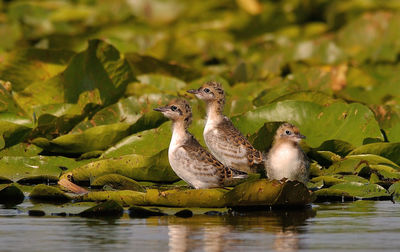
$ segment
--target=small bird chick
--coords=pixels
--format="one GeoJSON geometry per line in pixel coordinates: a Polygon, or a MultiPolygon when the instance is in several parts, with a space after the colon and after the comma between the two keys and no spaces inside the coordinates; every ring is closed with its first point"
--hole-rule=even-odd
{"type": "Polygon", "coordinates": [[[263,157],[260,151],[256,150],[242,134],[234,126],[229,118],[223,115],[223,111],[225,102],[225,94],[221,84],[214,81],[205,83],[200,89],[189,90],[186,92],[194,94],[196,97],[206,102],[207,106],[207,118],[203,134],[207,147],[214,156],[225,165],[246,172],[257,172],[257,164],[263,164],[263,157]]]}
{"type": "Polygon", "coordinates": [[[299,142],[306,137],[301,135],[297,127],[289,123],[284,123],[277,130],[272,147],[269,152],[265,163],[266,171],[268,178],[280,180],[284,178],[291,180],[296,180],[305,183],[308,181],[309,175],[309,160],[299,145],[299,142]]]}
{"type": "Polygon", "coordinates": [[[172,136],[168,152],[168,156],[171,167],[178,176],[196,189],[221,187],[234,185],[248,177],[247,173],[242,172],[223,165],[211,154],[204,149],[195,138],[187,130],[192,120],[192,114],[191,109],[187,101],[179,99],[171,101],[167,106],[153,109],[160,112],[172,121],[172,136]]]}

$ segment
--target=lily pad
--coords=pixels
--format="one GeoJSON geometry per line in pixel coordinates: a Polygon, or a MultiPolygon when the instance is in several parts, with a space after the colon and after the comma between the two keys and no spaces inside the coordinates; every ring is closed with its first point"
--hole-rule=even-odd
{"type": "Polygon", "coordinates": [[[294,181],[282,182],[274,180],[271,181],[263,179],[261,180],[246,182],[239,185],[225,195],[228,206],[233,207],[269,206],[283,206],[287,207],[294,206],[305,206],[311,202],[311,197],[306,186],[300,182],[294,181]]]}
{"type": "Polygon", "coordinates": [[[132,218],[144,218],[152,216],[161,216],[168,215],[164,213],[159,209],[155,208],[143,207],[135,206],[133,206],[129,208],[129,216],[132,218]]]}
{"type": "Polygon", "coordinates": [[[343,183],[337,184],[331,187],[330,188],[330,189],[335,190],[340,190],[344,191],[350,196],[363,199],[372,198],[378,198],[382,197],[386,198],[390,197],[390,195],[386,189],[378,185],[374,184],[366,184],[358,182],[346,182],[348,183],[343,183]]]}
{"type": "Polygon", "coordinates": [[[370,143],[372,144],[367,144],[359,147],[353,150],[350,154],[351,155],[366,154],[373,154],[381,156],[386,158],[394,162],[398,165],[400,165],[400,143],[370,143]]]}
{"type": "Polygon", "coordinates": [[[262,126],[265,122],[278,121],[286,121],[294,124],[299,127],[302,133],[307,136],[307,144],[314,148],[319,146],[328,139],[336,139],[344,141],[356,146],[362,145],[365,138],[383,138],[381,134],[379,126],[372,113],[368,108],[363,105],[355,103],[350,104],[338,103],[331,104],[330,106],[324,107],[314,103],[301,101],[283,101],[260,107],[241,116],[233,118],[233,122],[238,128],[242,132],[246,134],[252,134],[262,126]],[[323,130],[315,131],[316,127],[323,130]]]}
{"type": "Polygon", "coordinates": [[[70,200],[71,200],[71,198],[59,189],[55,187],[41,184],[42,185],[39,185],[35,186],[30,194],[30,198],[37,201],[43,201],[62,202],[66,202],[70,200]]]}
{"type": "Polygon", "coordinates": [[[95,191],[89,193],[78,197],[77,199],[81,201],[103,201],[112,200],[116,202],[120,205],[125,207],[126,206],[142,205],[146,205],[146,199],[145,201],[146,194],[141,192],[134,191],[128,190],[121,190],[117,191],[99,191],[95,192],[95,191]]]}
{"type": "Polygon", "coordinates": [[[400,201],[400,182],[395,182],[397,183],[393,183],[388,189],[389,193],[391,193],[393,197],[396,201],[400,201]]]}
{"type": "Polygon", "coordinates": [[[82,153],[99,150],[103,150],[120,140],[128,135],[128,129],[131,125],[124,123],[117,123],[115,124],[98,126],[96,127],[90,128],[85,131],[81,133],[70,134],[64,135],[49,141],[47,139],[41,138],[34,139],[32,142],[38,146],[50,152],[61,153],[82,153]]]}
{"type": "Polygon", "coordinates": [[[123,212],[123,207],[117,203],[118,202],[112,200],[108,200],[108,201],[92,207],[83,211],[79,215],[83,217],[96,217],[113,216],[115,217],[122,216],[123,212]]]}
{"type": "Polygon", "coordinates": [[[63,216],[72,215],[77,215],[80,213],[97,205],[99,203],[91,202],[79,202],[77,203],[70,203],[60,204],[40,203],[36,204],[31,207],[27,208],[28,211],[40,211],[45,214],[42,215],[59,215],[63,216]]]}
{"type": "Polygon", "coordinates": [[[78,162],[72,159],[64,157],[48,156],[20,157],[16,156],[5,156],[0,159],[0,167],[2,167],[0,171],[0,175],[13,181],[18,181],[22,179],[30,179],[28,178],[37,179],[40,175],[47,183],[47,179],[57,180],[61,173],[68,170],[80,166],[88,161],[82,161],[78,162]]]}
{"type": "Polygon", "coordinates": [[[108,174],[117,174],[125,176],[134,180],[143,181],[166,182],[173,182],[179,179],[170,166],[167,155],[167,149],[153,156],[146,156],[134,154],[122,156],[117,158],[112,158],[95,161],[80,167],[72,170],[72,176],[75,182],[84,182],[108,174]]]}
{"type": "Polygon", "coordinates": [[[121,175],[117,174],[109,174],[96,178],[92,183],[91,181],[91,186],[94,187],[98,187],[109,186],[117,190],[130,190],[142,192],[145,192],[146,190],[145,188],[135,181],[131,179],[121,175]]]}
{"type": "Polygon", "coordinates": [[[16,186],[12,184],[3,184],[1,185],[0,186],[0,203],[3,204],[17,204],[21,203],[24,199],[24,195],[22,191],[16,186]]]}

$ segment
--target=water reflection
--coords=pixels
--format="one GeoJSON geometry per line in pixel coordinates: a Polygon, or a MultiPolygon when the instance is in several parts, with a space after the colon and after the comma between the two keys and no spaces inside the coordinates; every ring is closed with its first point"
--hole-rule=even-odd
{"type": "Polygon", "coordinates": [[[258,234],[264,242],[263,245],[278,251],[296,251],[302,248],[299,234],[305,231],[304,227],[306,219],[315,216],[315,210],[311,209],[303,209],[305,210],[277,211],[242,213],[236,213],[232,215],[220,216],[210,216],[200,215],[187,219],[175,217],[165,217],[164,224],[168,226],[169,244],[169,251],[176,251],[180,252],[200,250],[208,252],[213,252],[228,251],[232,248],[240,246],[248,246],[253,236],[259,238],[255,235],[247,237],[241,237],[237,235],[246,231],[254,234],[258,234]],[[265,235],[265,240],[261,237],[265,235]]]}

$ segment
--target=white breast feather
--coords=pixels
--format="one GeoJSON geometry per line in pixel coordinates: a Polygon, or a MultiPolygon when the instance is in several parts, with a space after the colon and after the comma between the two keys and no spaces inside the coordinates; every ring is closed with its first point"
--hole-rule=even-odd
{"type": "Polygon", "coordinates": [[[289,144],[283,144],[271,154],[270,159],[271,170],[273,171],[273,178],[278,179],[278,180],[283,178],[294,179],[294,176],[297,172],[298,167],[300,166],[301,162],[299,158],[299,153],[297,149],[289,144]]]}

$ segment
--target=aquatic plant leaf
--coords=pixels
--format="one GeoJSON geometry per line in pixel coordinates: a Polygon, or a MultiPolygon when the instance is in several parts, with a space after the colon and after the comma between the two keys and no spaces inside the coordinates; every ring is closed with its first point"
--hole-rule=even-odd
{"type": "Polygon", "coordinates": [[[149,155],[153,155],[159,152],[164,149],[168,148],[170,142],[171,134],[171,122],[166,122],[159,127],[155,129],[145,130],[129,136],[123,139],[108,149],[103,153],[103,158],[118,157],[124,155],[132,154],[149,155]]]}
{"type": "Polygon", "coordinates": [[[374,143],[363,145],[353,150],[350,154],[351,155],[366,154],[373,154],[381,156],[390,160],[394,162],[398,165],[400,165],[400,143],[385,143],[381,142],[383,143],[374,143]]]}
{"type": "Polygon", "coordinates": [[[122,156],[117,158],[110,158],[92,162],[72,170],[72,175],[75,182],[86,182],[107,174],[117,174],[122,175],[134,180],[141,181],[166,182],[172,182],[180,179],[173,171],[169,164],[168,157],[168,151],[164,150],[159,153],[152,156],[146,156],[134,154],[122,156]]]}
{"type": "Polygon", "coordinates": [[[364,199],[366,198],[370,198],[389,197],[390,195],[386,189],[381,186],[374,184],[368,184],[357,182],[345,182],[347,183],[342,183],[331,186],[330,189],[335,190],[341,190],[346,192],[350,196],[364,199]]]}
{"type": "Polygon", "coordinates": [[[43,201],[50,202],[48,201],[55,202],[66,202],[71,200],[71,197],[70,197],[62,191],[56,187],[55,187],[42,184],[35,186],[30,194],[30,198],[36,201],[43,201]]]}
{"type": "Polygon", "coordinates": [[[79,214],[80,216],[85,217],[95,217],[114,216],[122,216],[123,212],[123,208],[120,204],[113,200],[106,200],[108,201],[99,204],[83,211],[79,214]]]}
{"type": "Polygon", "coordinates": [[[140,55],[136,53],[126,53],[125,56],[134,74],[137,76],[139,75],[152,73],[153,74],[158,73],[156,74],[171,76],[186,81],[190,81],[201,76],[196,70],[176,64],[172,64],[158,59],[147,55],[140,55]]]}
{"type": "Polygon", "coordinates": [[[126,207],[126,206],[141,205],[146,205],[145,195],[147,195],[145,193],[136,191],[128,190],[120,190],[118,191],[97,191],[89,192],[89,193],[82,196],[77,197],[77,200],[86,201],[101,201],[112,200],[116,202],[120,205],[126,207]]]}
{"type": "Polygon", "coordinates": [[[388,189],[389,193],[392,194],[393,197],[395,201],[400,201],[400,182],[395,182],[397,183],[393,183],[388,189]]]}
{"type": "Polygon", "coordinates": [[[314,103],[301,101],[283,101],[260,107],[241,116],[235,117],[232,120],[241,132],[248,134],[252,134],[261,127],[264,123],[274,121],[286,121],[294,124],[299,127],[303,135],[307,136],[306,143],[312,147],[318,147],[328,139],[336,139],[345,141],[355,146],[361,146],[365,138],[374,138],[383,139],[379,126],[372,113],[366,106],[355,103],[351,104],[337,103],[331,104],[330,106],[324,107],[314,103]],[[323,131],[316,131],[315,128],[324,129],[323,131]]]}
{"type": "Polygon", "coordinates": [[[43,178],[39,180],[46,181],[49,179],[57,181],[62,172],[63,172],[81,165],[89,161],[82,161],[78,162],[73,159],[64,157],[48,156],[38,156],[31,157],[13,156],[5,156],[0,159],[0,175],[13,181],[19,181],[22,179],[38,179],[38,177],[43,178]]]}
{"type": "Polygon", "coordinates": [[[311,201],[311,197],[306,186],[300,182],[294,181],[281,182],[276,180],[272,180],[260,179],[262,180],[251,181],[240,184],[230,191],[225,196],[227,206],[234,207],[268,206],[303,206],[309,204],[311,201]]]}
{"type": "Polygon", "coordinates": [[[145,188],[135,181],[127,177],[117,174],[106,174],[108,175],[101,176],[95,179],[91,184],[92,187],[100,187],[109,186],[114,189],[119,190],[130,190],[142,192],[145,192],[146,190],[145,188]]]}
{"type": "Polygon", "coordinates": [[[95,206],[99,204],[95,202],[79,202],[77,203],[69,203],[61,204],[39,203],[35,204],[31,207],[29,207],[25,210],[32,211],[40,211],[44,212],[44,215],[51,215],[66,216],[73,215],[71,216],[77,215],[82,212],[95,206]]]}
{"type": "Polygon", "coordinates": [[[224,207],[226,204],[225,198],[224,196],[227,190],[221,189],[190,189],[184,190],[176,189],[164,191],[160,191],[156,189],[148,189],[145,197],[147,205],[163,206],[178,207],[208,207],[206,208],[215,207],[224,207]]]}
{"type": "Polygon", "coordinates": [[[0,149],[6,148],[12,146],[21,142],[24,141],[28,134],[30,133],[32,129],[23,125],[17,124],[11,122],[5,121],[0,121],[0,135],[1,139],[0,144],[0,149]]]}
{"type": "Polygon", "coordinates": [[[0,151],[0,157],[9,156],[21,156],[30,157],[37,156],[42,150],[43,149],[33,144],[27,143],[20,143],[4,149],[0,151]]]}
{"type": "Polygon", "coordinates": [[[128,130],[131,125],[124,123],[115,123],[117,124],[103,125],[99,126],[88,129],[81,133],[72,133],[61,136],[49,141],[49,140],[42,138],[33,139],[32,143],[42,148],[47,151],[51,152],[60,153],[82,153],[94,151],[99,150],[104,150],[128,135],[129,134],[128,130]]]}
{"type": "Polygon", "coordinates": [[[24,195],[22,191],[16,186],[13,184],[0,184],[0,203],[3,204],[17,204],[21,203],[24,199],[24,195]]]}

